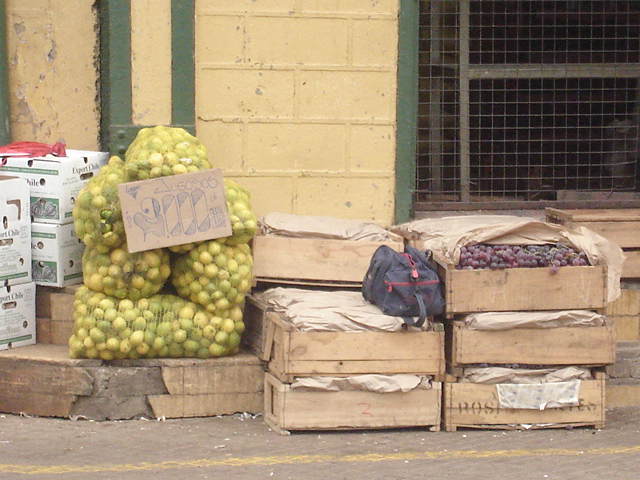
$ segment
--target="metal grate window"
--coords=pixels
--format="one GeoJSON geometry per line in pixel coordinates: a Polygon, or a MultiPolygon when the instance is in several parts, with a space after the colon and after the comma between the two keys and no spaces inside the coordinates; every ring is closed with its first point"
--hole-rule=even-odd
{"type": "Polygon", "coordinates": [[[416,195],[416,202],[576,201],[615,197],[625,199],[638,198],[640,179],[638,162],[640,141],[640,1],[518,0],[421,0],[419,62],[419,96],[416,195]]]}

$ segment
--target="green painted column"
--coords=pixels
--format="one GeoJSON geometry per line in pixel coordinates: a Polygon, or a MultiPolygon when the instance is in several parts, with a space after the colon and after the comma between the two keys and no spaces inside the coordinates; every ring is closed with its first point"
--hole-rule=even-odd
{"type": "Polygon", "coordinates": [[[419,31],[419,0],[401,0],[400,4],[399,25],[397,91],[396,115],[397,119],[395,218],[396,223],[408,221],[412,215],[415,188],[416,164],[417,117],[418,105],[418,53],[419,31]]]}
{"type": "Polygon", "coordinates": [[[172,124],[185,129],[195,134],[195,18],[195,0],[172,0],[171,6],[172,54],[172,124]]]}
{"type": "Polygon", "coordinates": [[[6,26],[7,24],[5,0],[0,0],[0,146],[11,142],[10,120],[9,99],[8,65],[7,50],[7,35],[6,26]]]}
{"type": "Polygon", "coordinates": [[[100,83],[101,105],[101,140],[102,148],[114,154],[123,154],[130,142],[134,138],[138,128],[134,128],[132,124],[132,93],[131,70],[131,31],[130,4],[129,0],[101,0],[99,4],[100,28],[100,83]]]}
{"type": "MultiPolygon", "coordinates": [[[[115,154],[122,155],[137,133],[144,126],[132,124],[131,32],[131,15],[130,0],[101,0],[99,4],[100,8],[100,40],[101,44],[100,81],[101,103],[101,147],[115,154]]],[[[172,96],[171,100],[172,110],[171,124],[183,128],[195,134],[195,60],[194,56],[195,26],[195,0],[171,0],[172,96]]]]}

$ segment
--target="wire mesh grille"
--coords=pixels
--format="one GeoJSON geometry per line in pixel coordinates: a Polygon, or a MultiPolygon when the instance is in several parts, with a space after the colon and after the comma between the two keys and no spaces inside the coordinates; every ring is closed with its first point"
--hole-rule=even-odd
{"type": "Polygon", "coordinates": [[[576,199],[576,192],[637,192],[639,183],[640,111],[640,1],[474,0],[421,0],[419,56],[419,103],[416,192],[417,201],[532,200],[576,199]]]}

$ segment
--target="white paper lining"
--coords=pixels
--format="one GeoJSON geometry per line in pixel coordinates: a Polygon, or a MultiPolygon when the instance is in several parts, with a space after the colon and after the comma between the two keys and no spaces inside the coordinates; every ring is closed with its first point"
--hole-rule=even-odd
{"type": "Polygon", "coordinates": [[[389,231],[375,223],[362,220],[356,220],[319,216],[307,216],[275,212],[266,215],[260,219],[260,232],[265,235],[269,234],[281,236],[304,238],[315,238],[338,239],[360,241],[402,241],[401,237],[389,231]]]}
{"type": "Polygon", "coordinates": [[[409,240],[421,240],[421,248],[428,248],[450,265],[459,264],[460,251],[463,246],[481,243],[496,244],[525,245],[545,244],[562,242],[584,252],[592,265],[607,265],[608,285],[608,302],[616,300],[620,294],[620,278],[625,257],[620,247],[585,227],[579,227],[569,230],[562,226],[543,222],[532,218],[504,215],[473,215],[469,216],[457,216],[418,220],[393,227],[391,230],[409,240]]]}
{"type": "Polygon", "coordinates": [[[408,392],[417,389],[432,389],[431,377],[406,374],[388,375],[370,374],[347,377],[305,377],[295,378],[291,385],[291,390],[308,391],[363,391],[379,393],[408,392]]]}
{"type": "MultiPolygon", "coordinates": [[[[360,292],[344,291],[335,291],[331,292],[278,287],[256,294],[257,298],[267,303],[269,307],[280,314],[281,318],[290,322],[298,331],[386,331],[391,332],[403,330],[404,320],[400,317],[395,317],[383,314],[378,307],[365,301],[360,292]]],[[[407,327],[411,330],[419,330],[412,327],[407,327]]]]}
{"type": "Polygon", "coordinates": [[[594,327],[607,325],[606,316],[587,310],[567,310],[565,311],[539,311],[517,312],[497,312],[475,313],[464,316],[462,320],[470,330],[505,330],[517,328],[537,328],[541,329],[563,327],[594,327]]]}
{"type": "Polygon", "coordinates": [[[550,408],[561,408],[579,405],[580,380],[571,380],[573,381],[535,384],[500,384],[496,385],[500,407],[511,409],[527,409],[544,410],[550,408]]]}
{"type": "Polygon", "coordinates": [[[515,384],[538,384],[570,381],[575,380],[589,380],[593,378],[590,369],[581,367],[572,366],[557,368],[544,368],[534,369],[499,367],[494,366],[492,367],[465,367],[461,381],[467,383],[494,384],[508,383],[515,384]]]}

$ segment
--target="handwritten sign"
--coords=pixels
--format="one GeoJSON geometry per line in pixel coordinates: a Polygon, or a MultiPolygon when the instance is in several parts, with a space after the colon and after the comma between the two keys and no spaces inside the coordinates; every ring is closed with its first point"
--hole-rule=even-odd
{"type": "Polygon", "coordinates": [[[212,169],[203,171],[121,184],[118,187],[129,253],[230,236],[232,232],[225,199],[223,175],[221,169],[212,169]]]}

